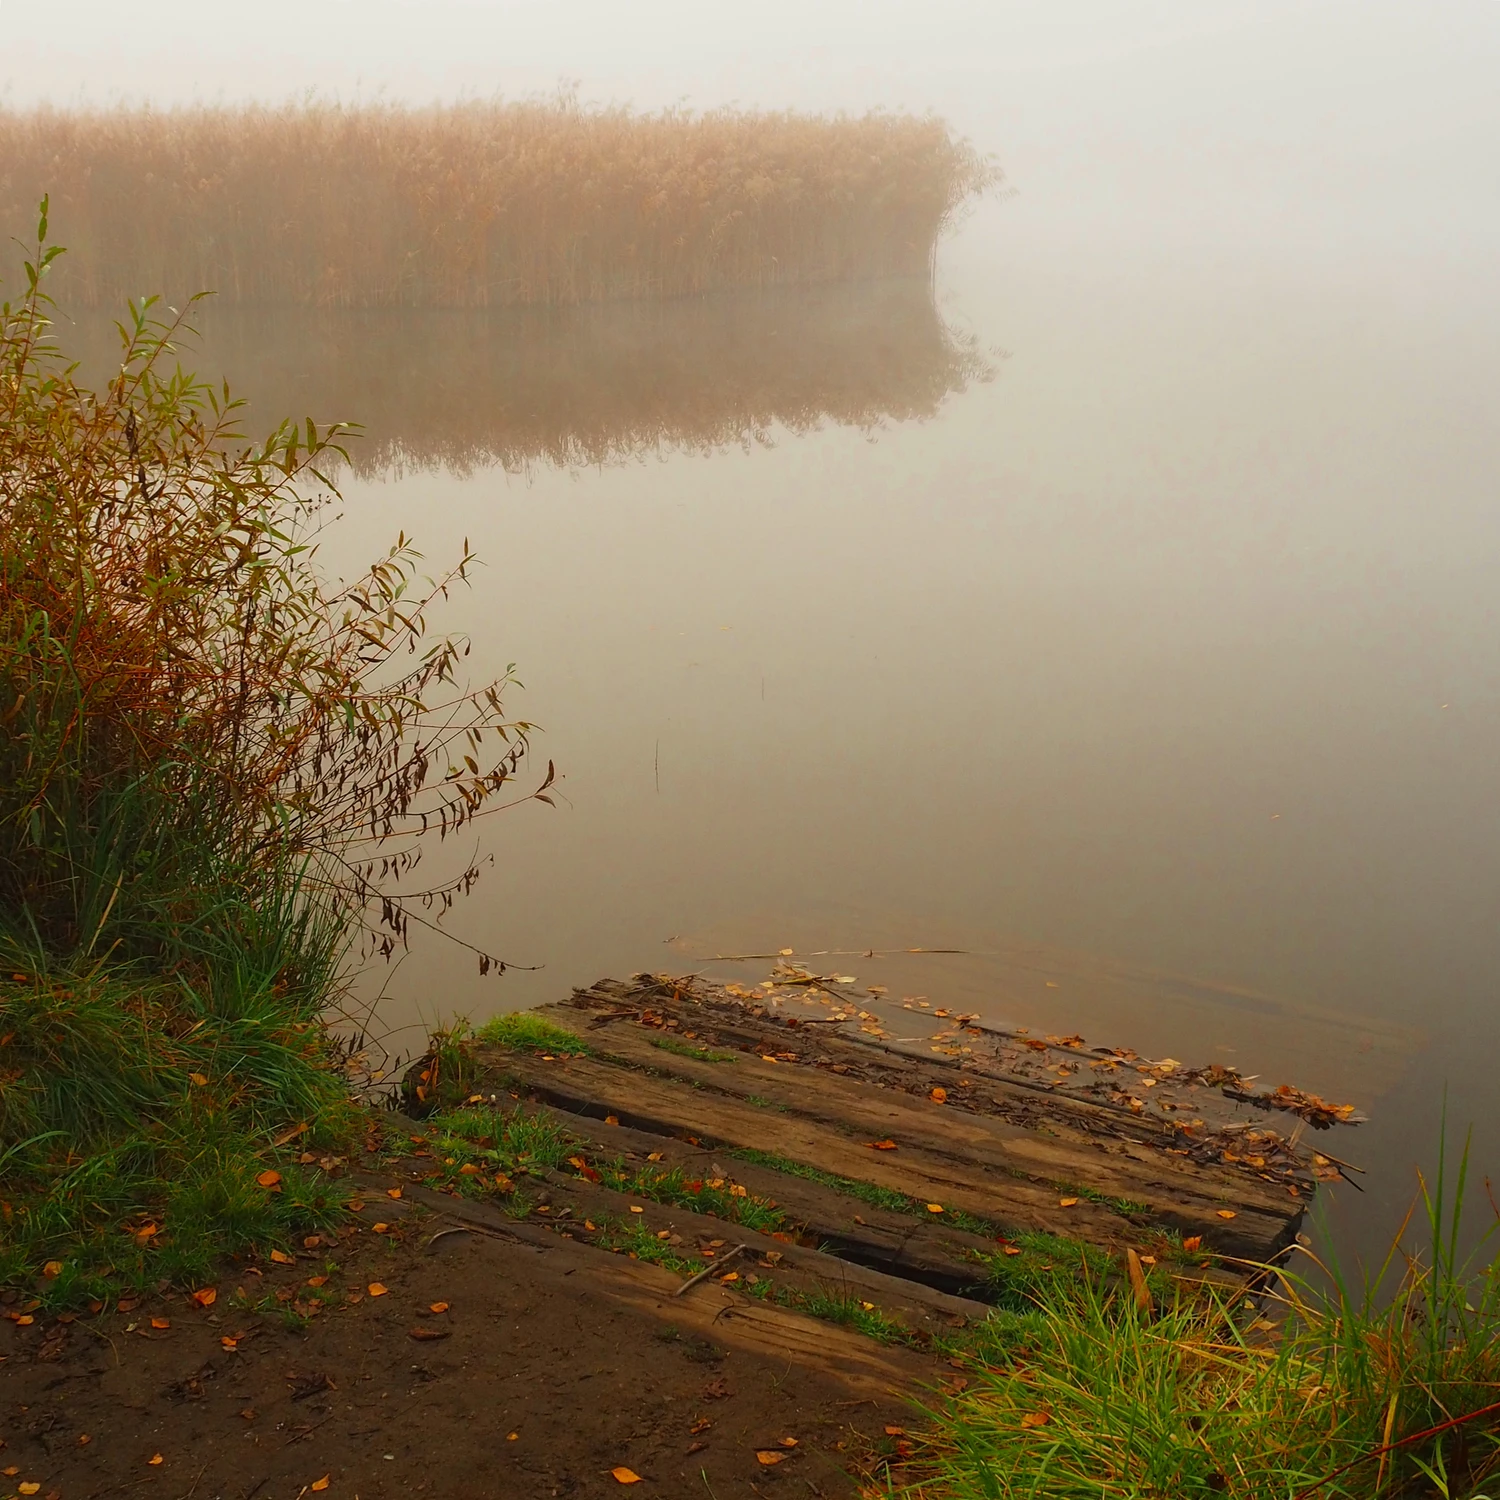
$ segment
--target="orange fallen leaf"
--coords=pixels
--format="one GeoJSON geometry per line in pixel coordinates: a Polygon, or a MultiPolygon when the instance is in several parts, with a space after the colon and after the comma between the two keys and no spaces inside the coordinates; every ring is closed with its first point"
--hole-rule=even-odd
{"type": "Polygon", "coordinates": [[[390,1226],[384,1222],[378,1222],[372,1225],[373,1232],[382,1233],[387,1231],[390,1226]]]}
{"type": "Polygon", "coordinates": [[[201,1307],[207,1308],[213,1305],[217,1298],[217,1290],[212,1287],[206,1287],[193,1292],[191,1300],[201,1307]]]}
{"type": "Polygon", "coordinates": [[[937,1103],[944,1103],[948,1097],[946,1089],[942,1087],[935,1087],[930,1091],[929,1098],[937,1103]]]}
{"type": "Polygon", "coordinates": [[[1060,1198],[1059,1203],[1059,1207],[1070,1207],[1076,1205],[1080,1200],[1076,1197],[1069,1196],[1060,1198]]]}
{"type": "Polygon", "coordinates": [[[209,1080],[207,1076],[201,1073],[195,1072],[189,1074],[190,1081],[196,1086],[201,1087],[207,1086],[209,1080]]]}
{"type": "Polygon", "coordinates": [[[6,1477],[12,1477],[20,1472],[19,1467],[12,1465],[0,1470],[6,1477]]]}
{"type": "Polygon", "coordinates": [[[378,1282],[373,1282],[368,1285],[367,1290],[368,1295],[372,1297],[377,1297],[386,1295],[388,1290],[386,1286],[378,1282]]]}
{"type": "Polygon", "coordinates": [[[1225,1209],[1217,1210],[1217,1216],[1222,1219],[1229,1220],[1233,1219],[1238,1216],[1235,1211],[1225,1209]]]}
{"type": "Polygon", "coordinates": [[[481,1170],[477,1164],[471,1162],[463,1164],[460,1168],[460,1175],[471,1176],[475,1176],[479,1174],[481,1170]]]}
{"type": "MultiPolygon", "coordinates": [[[[613,1115],[606,1115],[604,1123],[608,1126],[618,1126],[620,1122],[617,1116],[613,1115]]],[[[638,1475],[630,1480],[622,1480],[621,1483],[639,1482],[638,1475]]],[[[615,1471],[618,1476],[618,1471],[615,1471]]]]}
{"type": "Polygon", "coordinates": [[[314,1288],[323,1286],[327,1282],[328,1278],[325,1274],[313,1277],[307,1279],[306,1285],[314,1288]]]}
{"type": "Polygon", "coordinates": [[[519,1437],[519,1432],[512,1432],[507,1435],[507,1441],[518,1441],[519,1437]]]}
{"type": "Polygon", "coordinates": [[[270,1259],[277,1264],[289,1265],[295,1263],[295,1257],[289,1253],[276,1249],[272,1249],[270,1259]]]}
{"type": "Polygon", "coordinates": [[[14,1320],[17,1326],[29,1326],[35,1323],[34,1316],[27,1314],[16,1316],[14,1320]]]}
{"type": "Polygon", "coordinates": [[[869,1148],[882,1151],[890,1151],[898,1149],[897,1144],[892,1140],[887,1139],[866,1143],[869,1148]]]}
{"type": "Polygon", "coordinates": [[[17,1488],[20,1495],[35,1495],[40,1489],[40,1482],[25,1481],[18,1484],[17,1488]]]}
{"type": "Polygon", "coordinates": [[[223,1349],[228,1352],[232,1352],[237,1349],[239,1340],[235,1337],[226,1336],[222,1336],[220,1342],[223,1349]]]}
{"type": "Polygon", "coordinates": [[[1023,1429],[1031,1429],[1047,1425],[1051,1420],[1051,1414],[1044,1409],[1024,1414],[1020,1423],[1023,1429]]]}
{"type": "Polygon", "coordinates": [[[171,1326],[170,1319],[162,1317],[154,1317],[150,1319],[150,1326],[154,1329],[169,1329],[171,1326]]]}
{"type": "Polygon", "coordinates": [[[1003,1248],[1005,1256],[1018,1256],[1022,1254],[1020,1247],[1012,1245],[1005,1245],[1003,1248]]]}
{"type": "Polygon", "coordinates": [[[260,1173],[256,1178],[257,1184],[265,1188],[271,1188],[281,1183],[281,1174],[272,1168],[260,1173]]]}
{"type": "Polygon", "coordinates": [[[777,1450],[756,1450],[756,1457],[759,1464],[769,1467],[780,1463],[788,1457],[787,1453],[777,1450]]]}
{"type": "Polygon", "coordinates": [[[54,1260],[46,1263],[43,1268],[43,1275],[48,1279],[53,1279],[59,1276],[63,1269],[63,1262],[54,1260]]]}
{"type": "Polygon", "coordinates": [[[147,1460],[148,1466],[160,1466],[165,1462],[162,1454],[158,1453],[147,1460]]]}
{"type": "Polygon", "coordinates": [[[738,1273],[732,1271],[718,1278],[721,1284],[727,1284],[737,1282],[740,1278],[738,1273]]]}
{"type": "Polygon", "coordinates": [[[1202,1244],[1201,1236],[1191,1236],[1183,1238],[1182,1246],[1185,1251],[1192,1252],[1198,1250],[1202,1244]]]}
{"type": "Polygon", "coordinates": [[[887,1435],[896,1436],[905,1436],[905,1430],[903,1427],[892,1425],[886,1425],[884,1430],[887,1435]]]}
{"type": "Polygon", "coordinates": [[[330,1485],[330,1476],[326,1474],[314,1481],[309,1485],[309,1489],[314,1492],[326,1491],[330,1485]]]}
{"type": "Polygon", "coordinates": [[[943,1205],[934,1203],[929,1203],[925,1205],[928,1212],[936,1214],[940,1214],[945,1211],[943,1205]]]}
{"type": "Polygon", "coordinates": [[[610,1471],[614,1479],[623,1486],[642,1482],[641,1477],[628,1467],[622,1465],[614,1468],[610,1471]]]}
{"type": "Polygon", "coordinates": [[[386,1195],[393,1200],[399,1200],[402,1196],[402,1189],[399,1187],[394,1187],[386,1190],[386,1195]]]}
{"type": "Polygon", "coordinates": [[[781,1447],[788,1449],[794,1448],[798,1446],[798,1439],[787,1435],[780,1440],[781,1447]]]}
{"type": "Polygon", "coordinates": [[[446,1313],[449,1309],[450,1304],[445,1301],[430,1303],[430,1311],[435,1314],[439,1314],[446,1313]]]}

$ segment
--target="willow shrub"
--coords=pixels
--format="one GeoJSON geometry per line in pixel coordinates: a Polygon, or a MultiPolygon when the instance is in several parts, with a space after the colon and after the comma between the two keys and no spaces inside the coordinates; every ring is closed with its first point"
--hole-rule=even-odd
{"type": "Polygon", "coordinates": [[[201,1273],[214,1247],[262,1244],[331,1210],[326,1191],[273,1158],[288,1145],[339,1147],[357,1120],[322,1019],[337,993],[342,959],[360,933],[389,953],[426,909],[444,907],[473,880],[473,868],[417,905],[383,889],[416,865],[423,835],[445,836],[511,801],[530,726],[503,718],[504,679],[473,691],[458,680],[465,642],[428,633],[426,611],[467,573],[470,555],[439,581],[417,584],[418,555],[404,538],[351,586],[331,589],[313,563],[318,526],[336,492],[321,467],[346,434],[286,423],[260,444],[239,433],[240,404],[181,371],[174,344],[183,320],[157,321],[150,301],[131,308],[118,372],[104,390],[83,389],[53,341],[44,279],[61,250],[48,245],[46,200],[19,298],[0,307],[0,1280],[32,1278],[53,1298],[149,1275],[201,1273]]]}

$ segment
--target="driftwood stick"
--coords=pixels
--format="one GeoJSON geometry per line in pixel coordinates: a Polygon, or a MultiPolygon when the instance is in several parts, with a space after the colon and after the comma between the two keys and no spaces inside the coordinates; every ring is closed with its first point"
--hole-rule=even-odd
{"type": "Polygon", "coordinates": [[[687,1280],[672,1293],[673,1297],[679,1297],[720,1269],[721,1270],[750,1247],[741,1243],[687,1280]]]}

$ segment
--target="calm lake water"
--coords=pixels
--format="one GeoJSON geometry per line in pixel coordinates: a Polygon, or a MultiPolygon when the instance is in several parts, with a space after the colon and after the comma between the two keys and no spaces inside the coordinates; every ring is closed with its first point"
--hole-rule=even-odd
{"type": "Polygon", "coordinates": [[[1487,56],[1500,55],[1492,7],[1473,46],[1452,15],[1440,33],[1387,7],[1278,12],[1273,26],[1235,6],[1233,23],[1096,64],[1041,55],[997,84],[954,58],[930,98],[1000,154],[1022,191],[984,206],[942,249],[935,288],[894,286],[516,319],[210,316],[207,346],[265,413],[356,418],[369,427],[324,561],[351,572],[405,529],[437,567],[468,538],[487,565],[440,623],[473,635],[476,677],[519,666],[512,711],[545,726],[535,745],[563,774],[559,807],[525,806],[488,824],[480,848],[496,865],[450,920],[455,932],[533,971],[482,980],[466,952],[421,938],[398,967],[364,976],[396,1047],[411,1051],[426,1024],[540,1003],[606,974],[699,968],[758,982],[770,961],[716,962],[716,955],[845,950],[828,966],[935,1004],[1186,1060],[1216,1060],[1359,1105],[1372,1118],[1330,1148],[1370,1169],[1363,1197],[1341,1188],[1334,1215],[1365,1246],[1392,1228],[1437,1140],[1445,1092],[1450,1126],[1475,1125],[1479,1167],[1500,1172],[1500,973],[1499,288],[1487,56]]]}

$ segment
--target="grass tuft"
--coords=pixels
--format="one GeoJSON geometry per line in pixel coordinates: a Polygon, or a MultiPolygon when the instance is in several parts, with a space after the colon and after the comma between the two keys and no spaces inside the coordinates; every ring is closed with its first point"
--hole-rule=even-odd
{"type": "Polygon", "coordinates": [[[475,1034],[476,1040],[484,1044],[500,1046],[510,1050],[564,1056],[589,1056],[595,1050],[579,1036],[532,1012],[522,1011],[495,1017],[481,1026],[475,1034]]]}

